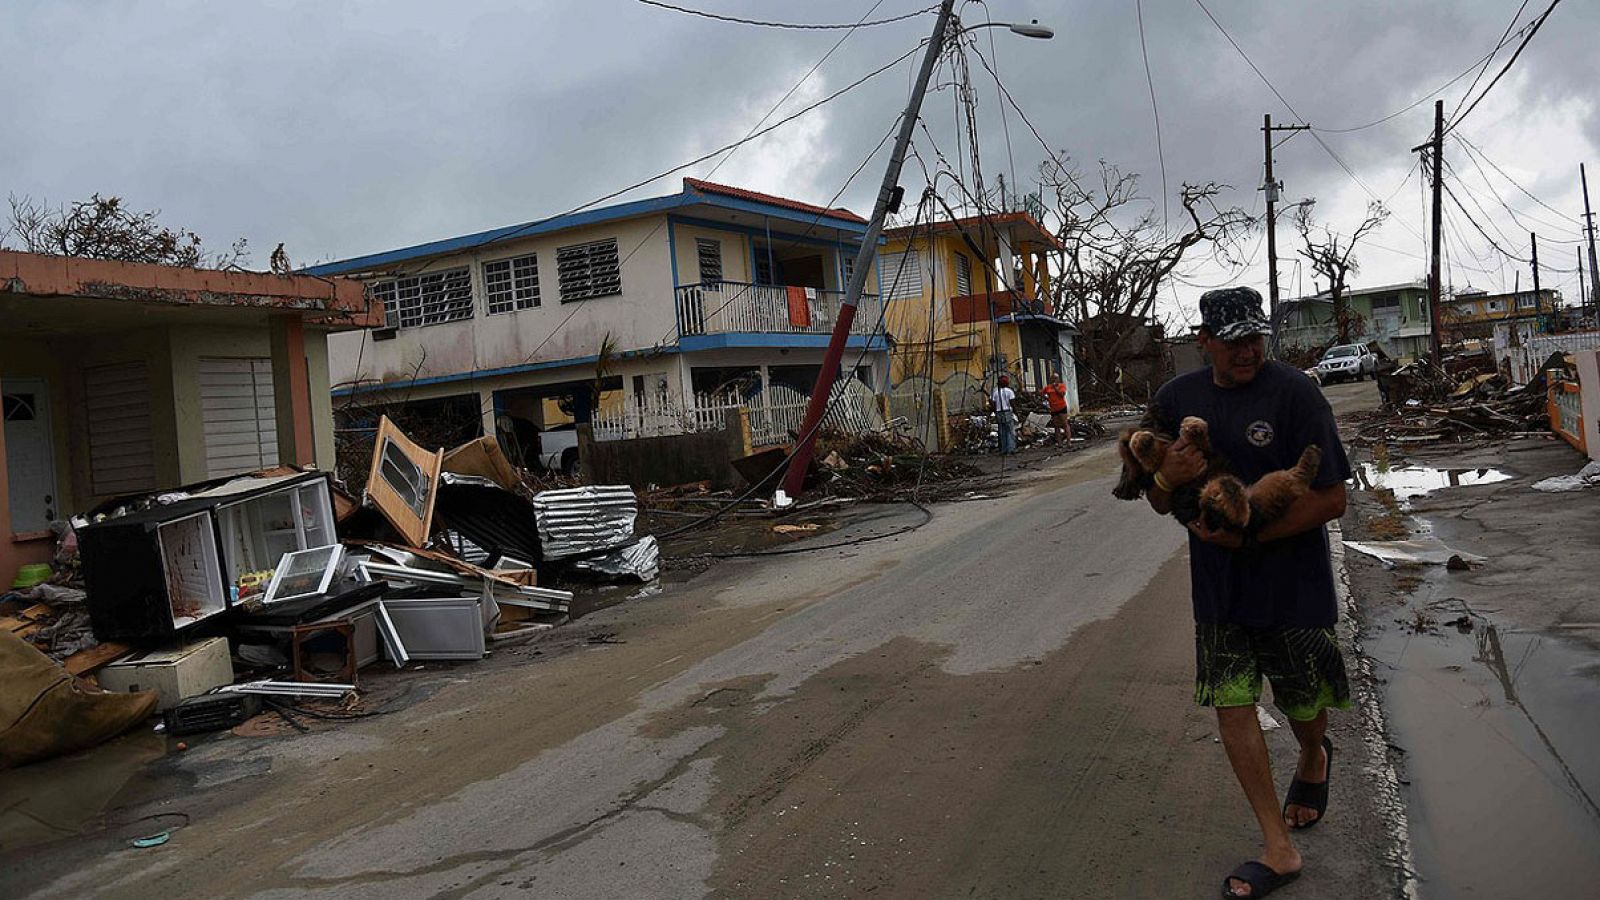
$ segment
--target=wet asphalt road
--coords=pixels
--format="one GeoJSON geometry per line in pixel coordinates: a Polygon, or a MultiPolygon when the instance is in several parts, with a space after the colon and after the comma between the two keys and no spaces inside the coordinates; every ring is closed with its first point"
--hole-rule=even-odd
{"type": "MultiPolygon", "coordinates": [[[[1191,704],[1192,647],[1183,531],[1144,508],[1110,498],[1115,456],[1106,445],[1021,473],[1003,496],[938,506],[929,524],[900,538],[811,554],[727,563],[660,594],[594,613],[572,628],[602,638],[493,666],[455,666],[436,676],[436,693],[397,713],[304,736],[214,739],[132,774],[107,811],[124,822],[158,814],[180,825],[162,848],[132,851],[117,829],[0,856],[5,896],[254,897],[889,897],[1213,896],[1223,873],[1255,851],[1253,826],[1215,738],[1214,719],[1191,704]]],[[[1389,896],[1396,881],[1383,861],[1390,833],[1353,751],[1328,822],[1306,837],[1307,872],[1290,897],[1389,896]]],[[[892,508],[824,539],[886,530],[917,515],[892,508]]],[[[1358,715],[1338,720],[1334,739],[1353,749],[1363,744],[1358,715]]],[[[1267,735],[1282,774],[1293,749],[1286,727],[1267,735]]]]}

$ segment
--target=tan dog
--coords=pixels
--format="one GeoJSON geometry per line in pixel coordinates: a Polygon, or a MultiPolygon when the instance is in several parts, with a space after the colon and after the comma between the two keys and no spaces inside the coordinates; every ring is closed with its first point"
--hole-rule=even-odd
{"type": "MultiPolygon", "coordinates": [[[[1294,467],[1266,474],[1254,484],[1246,487],[1229,469],[1210,443],[1208,425],[1204,420],[1190,416],[1180,423],[1179,434],[1200,451],[1207,464],[1201,475],[1172,493],[1172,515],[1185,525],[1198,519],[1210,530],[1225,529],[1241,533],[1256,530],[1280,516],[1307,491],[1320,465],[1322,453],[1316,444],[1307,447],[1294,467]]],[[[1119,451],[1125,465],[1113,495],[1126,500],[1136,499],[1154,486],[1154,477],[1175,439],[1150,430],[1128,428],[1119,438],[1119,451]]]]}

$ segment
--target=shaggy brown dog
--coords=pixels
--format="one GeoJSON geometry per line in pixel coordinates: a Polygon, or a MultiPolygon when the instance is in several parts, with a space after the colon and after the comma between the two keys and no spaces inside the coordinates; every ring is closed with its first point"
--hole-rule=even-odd
{"type": "MultiPolygon", "coordinates": [[[[1252,531],[1281,516],[1307,490],[1320,465],[1322,454],[1318,445],[1307,446],[1295,467],[1266,474],[1254,484],[1246,487],[1231,471],[1210,444],[1207,422],[1196,417],[1186,417],[1180,424],[1179,434],[1200,450],[1207,464],[1200,476],[1173,492],[1171,504],[1172,515],[1185,525],[1199,518],[1210,530],[1252,531]]],[[[1153,487],[1155,475],[1174,439],[1150,430],[1128,429],[1119,438],[1119,452],[1125,465],[1113,495],[1126,500],[1136,499],[1153,487]]]]}

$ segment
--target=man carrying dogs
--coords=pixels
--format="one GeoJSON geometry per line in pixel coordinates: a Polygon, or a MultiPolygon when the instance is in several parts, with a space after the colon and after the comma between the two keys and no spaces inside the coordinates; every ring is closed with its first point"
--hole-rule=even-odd
{"type": "MultiPolygon", "coordinates": [[[[1304,861],[1289,832],[1313,827],[1325,815],[1334,748],[1326,738],[1327,709],[1349,707],[1347,676],[1334,636],[1337,608],[1325,523],[1343,516],[1350,467],[1329,405],[1314,382],[1295,368],[1265,358],[1266,323],[1260,294],[1248,286],[1209,291],[1199,299],[1202,321],[1198,338],[1212,365],[1169,381],[1154,397],[1144,425],[1175,437],[1184,416],[1206,420],[1213,448],[1248,485],[1266,473],[1293,466],[1307,445],[1318,444],[1325,451],[1310,491],[1293,503],[1284,515],[1253,533],[1208,530],[1200,521],[1190,524],[1191,579],[1197,655],[1196,702],[1215,708],[1225,752],[1263,834],[1264,852],[1237,868],[1222,884],[1223,897],[1261,897],[1299,876],[1304,861]],[[1300,748],[1298,764],[1283,805],[1279,806],[1268,752],[1256,713],[1263,677],[1271,684],[1274,703],[1288,719],[1300,748]]],[[[1146,498],[1158,513],[1170,511],[1171,492],[1200,475],[1206,466],[1199,451],[1181,439],[1168,451],[1146,498]]]]}

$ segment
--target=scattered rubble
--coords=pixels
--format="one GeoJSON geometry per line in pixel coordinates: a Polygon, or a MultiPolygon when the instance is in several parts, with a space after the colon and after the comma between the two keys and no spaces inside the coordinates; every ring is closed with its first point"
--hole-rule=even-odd
{"type": "Polygon", "coordinates": [[[312,711],[300,704],[353,703],[361,691],[359,672],[385,658],[398,669],[419,660],[481,660],[491,642],[536,635],[566,621],[574,593],[542,584],[543,580],[653,581],[660,570],[655,537],[634,535],[639,501],[628,486],[596,486],[535,491],[490,439],[478,439],[448,452],[414,444],[385,418],[380,421],[363,501],[343,495],[326,473],[283,467],[114,501],[71,520],[58,534],[58,556],[51,566],[30,568],[0,600],[0,653],[19,674],[0,690],[0,706],[14,708],[13,725],[0,733],[0,769],[94,745],[160,712],[164,732],[187,735],[232,728],[257,715],[274,715],[296,730],[307,730],[295,713],[326,721],[354,716],[312,711]]]}
{"type": "Polygon", "coordinates": [[[1468,372],[1459,380],[1422,359],[1385,376],[1389,403],[1361,418],[1355,442],[1366,446],[1385,441],[1402,446],[1534,433],[1550,434],[1544,377],[1525,385],[1513,385],[1503,373],[1468,372]]]}

